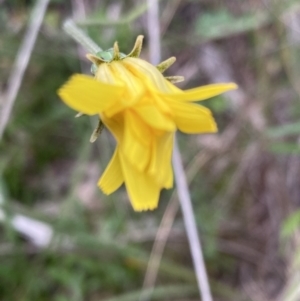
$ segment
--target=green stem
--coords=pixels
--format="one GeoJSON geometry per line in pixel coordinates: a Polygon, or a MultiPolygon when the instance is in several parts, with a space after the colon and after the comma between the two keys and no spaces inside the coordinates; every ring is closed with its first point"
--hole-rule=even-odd
{"type": "Polygon", "coordinates": [[[68,20],[64,22],[63,27],[64,30],[75,40],[84,47],[88,51],[94,54],[102,50],[83,30],[77,27],[73,21],[69,19],[68,20]]]}
{"type": "MultiPolygon", "coordinates": [[[[198,292],[197,286],[195,285],[173,285],[171,286],[161,286],[154,288],[154,289],[151,296],[151,300],[163,300],[167,299],[170,300],[173,298],[180,299],[180,297],[185,297],[183,298],[189,297],[196,296],[198,292]]],[[[132,301],[139,300],[139,299],[141,292],[140,290],[132,292],[119,296],[103,300],[106,301],[132,301]]]]}
{"type": "Polygon", "coordinates": [[[147,4],[148,3],[144,3],[132,10],[125,16],[116,21],[107,20],[91,19],[80,21],[76,21],[76,24],[80,26],[116,26],[121,25],[128,24],[132,22],[138,18],[146,12],[148,7],[147,4]]]}

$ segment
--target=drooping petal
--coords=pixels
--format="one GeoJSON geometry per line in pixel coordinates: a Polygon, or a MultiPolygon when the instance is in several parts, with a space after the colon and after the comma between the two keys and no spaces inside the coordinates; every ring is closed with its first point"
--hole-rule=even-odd
{"type": "Polygon", "coordinates": [[[192,134],[199,133],[204,133],[217,132],[217,127],[213,117],[209,109],[199,105],[195,104],[176,101],[170,101],[169,104],[173,111],[174,116],[174,120],[179,130],[183,132],[192,134]]]}
{"type": "Polygon", "coordinates": [[[137,114],[130,110],[127,110],[125,113],[124,134],[123,139],[120,145],[120,149],[126,158],[137,170],[142,171],[145,169],[149,162],[151,153],[150,148],[152,136],[149,127],[141,120],[137,114]]]}
{"type": "Polygon", "coordinates": [[[219,84],[213,84],[200,87],[186,90],[182,92],[165,94],[161,93],[161,95],[163,95],[171,99],[179,101],[199,101],[207,99],[221,94],[230,90],[232,90],[237,89],[237,85],[233,83],[221,83],[219,84]]]}
{"type": "Polygon", "coordinates": [[[109,195],[120,187],[124,181],[123,175],[119,159],[119,149],[117,146],[116,148],[112,158],[109,163],[101,177],[99,181],[98,180],[98,185],[105,194],[109,195]]]}
{"type": "Polygon", "coordinates": [[[100,114],[100,117],[102,121],[105,125],[110,131],[114,136],[117,142],[120,143],[123,141],[124,129],[124,118],[123,114],[119,113],[112,118],[109,118],[105,115],[107,114],[100,114]]]}
{"type": "Polygon", "coordinates": [[[173,171],[171,161],[169,167],[167,174],[167,175],[164,186],[163,187],[167,189],[169,189],[173,187],[173,181],[174,183],[173,175],[173,171]]]}
{"type": "Polygon", "coordinates": [[[149,137],[151,137],[151,130],[136,113],[132,110],[126,110],[124,113],[124,119],[125,125],[124,123],[125,132],[128,128],[133,136],[133,139],[137,140],[142,144],[148,146],[149,144],[149,137]]]}
{"type": "Polygon", "coordinates": [[[154,141],[156,142],[151,145],[151,160],[149,165],[147,169],[147,173],[152,176],[156,183],[160,186],[168,189],[173,186],[173,172],[171,163],[171,159],[172,155],[174,134],[172,133],[166,133],[160,137],[156,137],[158,138],[154,141]]]}
{"type": "Polygon", "coordinates": [[[97,81],[93,78],[88,76],[79,74],[75,74],[70,78],[68,82],[59,89],[58,93],[61,98],[67,105],[76,110],[88,115],[92,115],[100,113],[108,107],[119,98],[122,94],[125,89],[121,86],[115,86],[107,84],[97,81]]]}
{"type": "Polygon", "coordinates": [[[116,115],[112,118],[108,118],[105,114],[101,114],[101,118],[103,122],[109,129],[112,133],[117,141],[120,151],[125,154],[126,158],[139,170],[142,171],[147,165],[150,159],[150,152],[151,134],[149,129],[143,121],[133,112],[128,110],[122,114],[120,113],[116,115]]]}
{"type": "Polygon", "coordinates": [[[145,173],[139,171],[133,166],[129,162],[121,152],[120,154],[120,160],[124,177],[126,188],[132,205],[135,211],[152,210],[157,207],[159,198],[160,188],[150,176],[145,173]]]}

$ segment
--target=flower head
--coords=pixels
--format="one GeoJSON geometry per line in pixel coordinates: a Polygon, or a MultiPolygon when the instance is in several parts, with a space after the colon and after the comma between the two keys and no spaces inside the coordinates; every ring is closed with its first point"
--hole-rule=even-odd
{"type": "Polygon", "coordinates": [[[94,77],[77,74],[72,76],[57,92],[64,102],[72,108],[87,115],[99,114],[101,122],[92,137],[93,141],[101,130],[103,123],[113,134],[117,143],[115,151],[109,164],[99,180],[98,185],[106,195],[112,193],[124,183],[128,192],[132,206],[137,211],[157,208],[160,190],[164,188],[171,188],[173,184],[173,174],[171,162],[174,134],[177,129],[185,133],[206,133],[218,131],[210,110],[192,102],[206,99],[236,88],[236,84],[214,84],[183,91],[172,84],[184,78],[178,76],[170,77],[165,77],[161,74],[175,61],[174,57],[167,60],[155,66],[139,58],[141,50],[143,36],[139,36],[132,51],[127,55],[120,53],[117,42],[113,48],[95,55],[88,53],[87,58],[93,63],[92,70],[94,77]]]}

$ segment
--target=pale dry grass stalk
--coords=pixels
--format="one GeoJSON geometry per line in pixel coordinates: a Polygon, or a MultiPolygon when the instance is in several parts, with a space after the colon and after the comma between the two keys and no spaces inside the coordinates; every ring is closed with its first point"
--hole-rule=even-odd
{"type": "MultiPolygon", "coordinates": [[[[72,0],[71,5],[72,3],[72,11],[73,19],[76,20],[85,19],[86,17],[86,12],[85,5],[83,0],[72,0]]],[[[86,53],[85,49],[80,45],[82,44],[78,44],[77,47],[77,53],[80,63],[81,70],[83,73],[87,73],[89,71],[90,67],[90,65],[84,60],[86,53]]]]}
{"type": "Polygon", "coordinates": [[[76,26],[74,22],[70,19],[69,19],[64,22],[63,27],[63,28],[67,34],[68,34],[88,51],[95,54],[100,51],[102,50],[92,39],[88,37],[86,33],[81,29],[76,26]]]}
{"type": "Polygon", "coordinates": [[[3,93],[3,98],[2,105],[0,113],[0,141],[2,137],[9,120],[14,103],[21,85],[24,74],[30,59],[33,48],[47,8],[49,0],[38,0],[35,5],[32,11],[28,28],[24,36],[21,46],[19,50],[16,58],[10,75],[8,80],[7,89],[5,93],[3,93]]]}
{"type": "Polygon", "coordinates": [[[176,185],[180,202],[185,225],[190,247],[195,270],[198,285],[202,301],[211,301],[213,300],[208,279],[207,273],[203,256],[202,248],[198,232],[191,200],[186,178],[180,154],[178,147],[177,141],[175,139],[173,154],[173,165],[176,185]]]}
{"type": "Polygon", "coordinates": [[[168,238],[170,234],[174,221],[174,220],[179,208],[179,204],[175,194],[173,193],[164,214],[158,230],[156,234],[150,257],[148,262],[143,284],[143,292],[140,297],[140,300],[150,299],[149,298],[152,294],[154,292],[154,288],[156,280],[162,257],[166,244],[168,238]]]}
{"type": "MultiPolygon", "coordinates": [[[[38,0],[36,3],[32,11],[29,24],[16,58],[10,75],[8,80],[7,89],[3,94],[3,101],[0,113],[0,141],[2,137],[9,120],[13,106],[21,85],[25,71],[29,62],[38,33],[43,21],[46,10],[50,0],[38,0]]],[[[32,242],[32,244],[38,247],[46,247],[49,245],[53,235],[53,229],[47,224],[31,218],[24,215],[18,214],[12,216],[8,219],[5,212],[0,208],[0,222],[6,222],[8,221],[15,230],[23,235],[32,242]]],[[[1,203],[0,199],[0,206],[4,204],[4,197],[1,203]]]]}
{"type": "MultiPolygon", "coordinates": [[[[186,230],[188,238],[194,265],[199,290],[202,301],[213,301],[207,274],[201,245],[198,233],[193,210],[186,178],[182,163],[181,158],[176,139],[174,142],[173,159],[173,164],[176,184],[180,203],[183,215],[186,230]]],[[[152,64],[156,64],[159,63],[161,57],[159,23],[159,9],[158,0],[148,0],[148,29],[150,49],[150,59],[152,64]]],[[[146,297],[150,297],[148,293],[146,297]]]]}
{"type": "Polygon", "coordinates": [[[159,63],[161,59],[161,55],[160,34],[159,12],[159,9],[158,0],[147,0],[148,7],[148,11],[147,26],[148,26],[149,46],[150,62],[155,65],[159,63]]]}

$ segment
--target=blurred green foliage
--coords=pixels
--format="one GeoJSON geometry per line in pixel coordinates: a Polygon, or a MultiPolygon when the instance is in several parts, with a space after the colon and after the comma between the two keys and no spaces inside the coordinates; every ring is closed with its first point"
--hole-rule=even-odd
{"type": "MultiPolygon", "coordinates": [[[[138,300],[143,287],[143,279],[156,233],[173,191],[163,191],[158,209],[154,212],[136,213],[132,211],[123,188],[111,196],[104,196],[96,186],[97,180],[111,156],[114,143],[106,130],[95,144],[89,144],[89,138],[96,120],[83,116],[79,118],[59,100],[56,91],[70,75],[90,68],[84,57],[78,57],[78,46],[61,29],[62,22],[71,15],[75,1],[52,0],[50,4],[3,139],[0,143],[0,204],[10,218],[18,214],[38,219],[50,225],[55,232],[51,246],[45,250],[39,249],[26,238],[16,233],[7,221],[0,225],[0,300],[41,301],[86,300],[107,300],[116,296],[117,300],[138,300]]],[[[280,174],[281,184],[288,177],[285,162],[299,155],[299,87],[300,74],[299,45],[289,37],[293,33],[285,23],[281,13],[294,9],[295,1],[283,6],[274,1],[267,8],[258,1],[186,1],[161,1],[162,54],[164,59],[175,54],[178,62],[170,69],[170,74],[184,73],[188,80],[186,86],[205,84],[214,80],[200,64],[201,45],[211,44],[224,54],[224,69],[230,67],[231,80],[236,80],[245,96],[247,105],[235,108],[229,96],[221,96],[203,103],[214,112],[220,129],[219,140],[203,140],[195,135],[188,137],[179,133],[179,142],[190,183],[196,219],[203,243],[208,270],[216,300],[249,300],[244,291],[246,274],[258,281],[260,287],[264,287],[262,266],[276,266],[276,247],[271,255],[268,244],[275,246],[281,229],[275,222],[284,220],[299,202],[281,192],[287,188],[276,183],[268,187],[271,181],[268,175],[280,174]],[[254,119],[249,118],[252,107],[256,108],[254,119]],[[260,131],[257,126],[262,118],[264,126],[260,131]],[[253,145],[257,153],[251,157],[253,145]]],[[[147,60],[148,53],[145,4],[133,0],[126,2],[108,1],[87,1],[87,19],[81,23],[91,37],[106,50],[118,39],[122,53],[128,52],[138,34],[146,34],[145,45],[142,55],[147,60]]],[[[178,213],[164,253],[152,300],[194,300],[198,296],[192,263],[181,217],[178,213]]],[[[0,13],[0,80],[0,88],[4,91],[34,1],[4,1],[0,13]]],[[[299,228],[299,212],[288,218],[282,229],[285,236],[299,228]]],[[[282,277],[273,269],[270,273],[275,279],[282,277]]],[[[297,180],[289,185],[297,189],[297,180]]]]}

